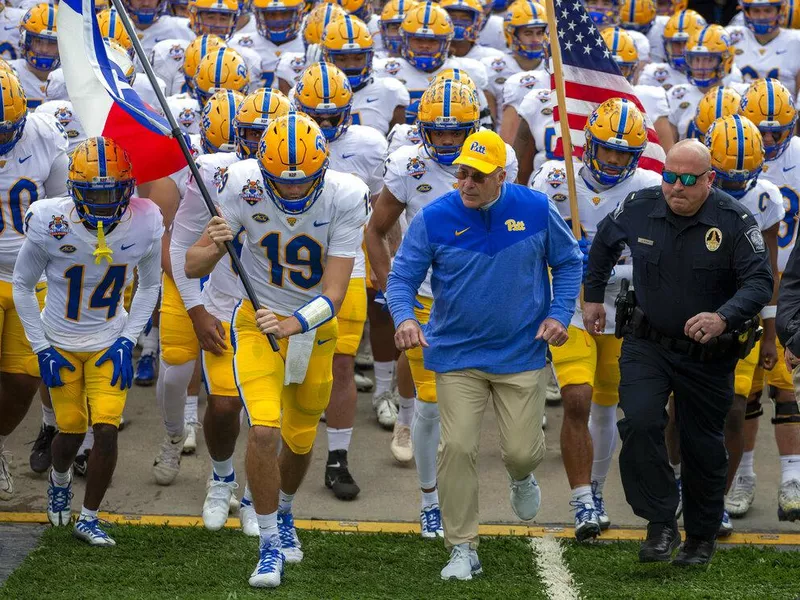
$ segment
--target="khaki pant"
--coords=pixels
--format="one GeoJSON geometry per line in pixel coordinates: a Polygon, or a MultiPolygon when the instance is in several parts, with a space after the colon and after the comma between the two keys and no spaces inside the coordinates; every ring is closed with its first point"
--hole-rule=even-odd
{"type": "Polygon", "coordinates": [[[441,438],[437,462],[438,483],[446,547],[469,542],[473,548],[477,546],[479,518],[477,461],[482,418],[489,398],[492,398],[498,423],[502,459],[510,476],[516,480],[524,479],[544,459],[545,443],[542,429],[547,371],[543,369],[512,374],[498,375],[473,369],[436,374],[436,386],[441,422],[441,438]]]}

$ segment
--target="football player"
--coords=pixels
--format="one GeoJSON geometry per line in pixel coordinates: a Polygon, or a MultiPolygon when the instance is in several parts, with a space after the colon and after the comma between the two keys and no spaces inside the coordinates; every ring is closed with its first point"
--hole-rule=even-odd
{"type": "Polygon", "coordinates": [[[738,113],[741,100],[741,95],[733,88],[722,86],[716,86],[705,94],[698,104],[695,116],[690,126],[690,130],[687,137],[694,137],[704,141],[705,137],[713,122],[720,118],[738,113]]]}
{"type": "Polygon", "coordinates": [[[185,270],[189,277],[204,277],[226,254],[224,242],[234,240],[234,231],[246,230],[241,259],[264,308],[256,310],[248,298],[239,302],[233,314],[231,326],[236,384],[250,424],[246,465],[261,537],[259,561],[249,580],[253,587],[278,587],[285,562],[299,562],[303,557],[290,506],[308,467],[319,418],[329,401],[333,378],[332,365],[338,334],[336,315],[348,289],[353,265],[370,209],[368,187],[355,176],[327,170],[328,144],[318,125],[306,115],[292,112],[271,122],[260,142],[256,160],[242,161],[229,166],[217,191],[223,217],[212,217],[204,236],[187,252],[185,270]],[[274,334],[281,351],[271,351],[265,334],[274,334]]]}
{"type": "MultiPolygon", "coordinates": [[[[662,23],[661,31],[652,36],[650,34],[654,27],[657,16],[655,0],[623,0],[619,7],[620,18],[618,26],[633,33],[636,38],[640,34],[646,36],[648,52],[643,62],[638,64],[634,78],[636,80],[641,67],[653,60],[653,40],[661,47],[661,35],[665,22],[662,23]]],[[[663,52],[658,52],[659,56],[663,58],[663,52]]],[[[636,51],[641,45],[641,40],[636,51]]]]}
{"type": "MultiPolygon", "coordinates": [[[[607,319],[604,333],[595,337],[584,330],[582,312],[579,307],[569,329],[569,339],[565,345],[551,350],[563,401],[564,419],[561,431],[561,449],[572,494],[570,504],[575,514],[575,536],[578,541],[596,537],[610,525],[603,498],[603,489],[617,440],[616,413],[618,399],[620,340],[614,336],[614,322],[607,319]]],[[[659,184],[660,178],[655,173],[639,168],[638,163],[647,143],[645,120],[638,108],[628,100],[613,98],[600,105],[586,121],[583,160],[574,159],[579,216],[581,223],[581,248],[587,254],[599,222],[633,191],[659,184]]],[[[531,187],[546,194],[557,207],[564,218],[571,220],[564,161],[549,161],[542,166],[534,177],[531,187]]],[[[622,279],[631,277],[630,260],[617,266],[605,296],[607,315],[611,313],[622,279]]]]}
{"type": "Polygon", "coordinates": [[[68,141],[67,154],[71,153],[87,136],[74,110],[72,103],[66,99],[59,101],[48,101],[44,102],[37,107],[34,112],[51,115],[57,120],[63,129],[67,137],[68,141]]]}
{"type": "Polygon", "coordinates": [[[124,0],[124,5],[134,25],[145,53],[149,56],[157,42],[164,40],[184,40],[188,43],[195,38],[195,34],[191,31],[187,19],[167,14],[166,8],[168,0],[124,0]]]}
{"type": "MultiPolygon", "coordinates": [[[[754,216],[769,251],[773,271],[778,272],[778,230],[785,213],[781,193],[774,184],[759,177],[764,163],[764,147],[761,134],[753,122],[735,113],[715,120],[711,125],[703,141],[711,152],[711,167],[715,174],[714,185],[740,201],[754,216]]],[[[762,314],[763,337],[746,358],[738,361],[735,373],[735,397],[725,422],[725,442],[728,455],[728,475],[726,492],[730,490],[744,447],[744,428],[747,403],[751,399],[757,402],[763,390],[764,370],[771,371],[778,361],[774,312],[777,301],[779,278],[775,278],[773,299],[762,314]]],[[[725,537],[734,532],[729,513],[724,510],[718,537],[725,537]]],[[[703,278],[707,285],[716,285],[711,275],[703,278]]],[[[709,263],[709,268],[714,269],[715,265],[709,263]]]]}
{"type": "Polygon", "coordinates": [[[395,57],[401,57],[401,50],[402,38],[400,32],[400,27],[407,11],[413,6],[417,4],[416,0],[390,0],[383,8],[380,18],[380,26],[382,46],[382,50],[378,51],[380,58],[395,57]]]}
{"type": "Polygon", "coordinates": [[[74,151],[69,164],[68,195],[40,200],[31,204],[24,219],[26,235],[13,273],[13,297],[31,347],[36,354],[44,383],[50,390],[59,430],[53,441],[53,464],[49,477],[47,518],[55,526],[67,526],[71,519],[72,465],[88,427],[89,412],[93,423],[94,442],[83,506],[73,529],[74,536],[94,546],[113,546],[116,542],[100,527],[97,512],[113,473],[117,457],[117,429],[133,376],[132,352],[138,336],[154,308],[159,294],[161,239],[164,229],[160,209],[147,198],[131,198],[135,185],[132,166],[126,152],[110,138],[88,138],[74,151]],[[132,283],[135,268],[138,273],[138,289],[128,314],[122,305],[125,286],[132,283]],[[43,274],[49,285],[42,314],[35,292],[43,274]]]}
{"type": "Polygon", "coordinates": [[[202,58],[193,79],[193,94],[202,107],[215,92],[224,89],[235,91],[243,94],[247,93],[250,82],[249,74],[246,63],[239,53],[230,47],[224,47],[213,51],[202,58]]]}
{"type": "Polygon", "coordinates": [[[59,67],[60,61],[57,42],[56,19],[56,7],[46,3],[40,3],[28,10],[20,24],[20,49],[21,57],[10,62],[24,88],[29,108],[33,109],[44,101],[48,75],[55,69],[59,67]]]}
{"type": "Polygon", "coordinates": [[[484,17],[479,36],[479,44],[486,46],[505,52],[507,51],[504,35],[504,17],[513,0],[480,0],[484,6],[484,17]]]}
{"type": "Polygon", "coordinates": [[[4,33],[0,42],[0,57],[7,61],[18,59],[20,36],[19,26],[25,14],[25,10],[4,4],[0,8],[0,24],[4,33]]]}
{"type": "Polygon", "coordinates": [[[505,52],[485,45],[478,44],[478,38],[484,19],[483,6],[479,0],[443,0],[438,4],[447,11],[453,23],[454,31],[450,49],[452,55],[459,58],[464,57],[479,61],[489,57],[499,58],[504,56],[505,52]]]}
{"type": "MultiPolygon", "coordinates": [[[[760,178],[776,185],[782,194],[786,213],[778,231],[777,242],[778,251],[777,272],[782,273],[796,241],[800,200],[800,178],[796,166],[800,161],[800,139],[793,135],[797,119],[797,114],[790,91],[777,80],[759,80],[752,83],[742,99],[739,113],[754,122],[761,132],[765,149],[765,161],[760,178]]],[[[796,521],[800,516],[800,450],[797,432],[800,416],[795,399],[791,373],[787,371],[783,358],[785,349],[776,341],[777,359],[773,368],[767,374],[767,385],[775,388],[773,425],[781,464],[781,483],[778,493],[778,520],[796,521]]],[[[726,508],[732,517],[744,516],[749,509],[755,496],[756,478],[753,468],[754,451],[759,422],[758,418],[763,412],[759,397],[750,398],[746,410],[744,451],[731,488],[726,499],[726,508]]],[[[763,319],[775,319],[775,309],[767,306],[762,313],[763,319]]],[[[765,326],[765,336],[761,342],[763,349],[769,340],[769,332],[765,326]]],[[[766,359],[763,350],[761,360],[766,359]]]]}
{"type": "MultiPolygon", "coordinates": [[[[354,174],[369,187],[370,196],[377,196],[382,187],[382,168],[387,149],[386,139],[372,128],[350,123],[350,114],[355,100],[347,75],[331,63],[320,62],[308,68],[296,87],[293,102],[295,107],[315,120],[328,141],[330,168],[335,171],[354,174]]],[[[326,421],[328,440],[328,455],[325,474],[325,484],[339,500],[353,500],[361,490],[349,472],[348,453],[356,414],[357,392],[354,378],[355,358],[362,336],[367,313],[366,270],[363,250],[359,247],[346,296],[338,313],[339,329],[333,361],[333,386],[330,403],[326,411],[326,421]]],[[[348,16],[332,25],[351,25],[355,18],[348,16]]],[[[394,427],[394,421],[387,426],[394,427]]]]}
{"type": "Polygon", "coordinates": [[[686,64],[684,56],[686,44],[693,33],[705,27],[707,23],[701,15],[693,10],[682,10],[669,17],[663,28],[661,45],[666,62],[652,62],[644,66],[639,76],[638,83],[643,85],[660,86],[667,90],[674,86],[686,82],[685,69],[686,64]]]}
{"type": "MultiPolygon", "coordinates": [[[[0,96],[2,100],[3,121],[0,126],[0,195],[6,208],[3,212],[4,226],[0,235],[0,310],[3,316],[0,337],[0,500],[9,500],[13,493],[13,484],[8,467],[7,457],[3,454],[3,443],[23,419],[40,384],[38,365],[24,332],[13,301],[11,283],[14,266],[25,235],[23,217],[29,205],[41,198],[63,196],[66,192],[68,159],[66,153],[68,142],[59,124],[51,114],[28,112],[25,95],[22,85],[14,74],[4,70],[0,75],[0,96]]],[[[42,465],[46,471],[50,462],[50,444],[56,433],[56,418],[49,403],[42,403],[43,421],[33,450],[42,454],[42,465]]],[[[39,287],[39,296],[43,301],[45,285],[43,281],[39,287]]]]}

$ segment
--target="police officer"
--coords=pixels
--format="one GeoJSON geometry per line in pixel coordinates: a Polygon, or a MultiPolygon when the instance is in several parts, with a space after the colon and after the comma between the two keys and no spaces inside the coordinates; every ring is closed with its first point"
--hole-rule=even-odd
{"type": "Polygon", "coordinates": [[[773,280],[767,249],[755,219],[739,202],[711,185],[715,177],[708,149],[697,140],[685,140],[672,147],[666,158],[662,185],[634,192],[600,223],[590,251],[584,294],[584,322],[587,331],[602,333],[606,316],[603,307],[604,289],[625,244],[631,247],[636,308],[617,312],[625,327],[620,362],[621,381],[618,393],[624,418],[617,422],[622,441],[620,468],[627,500],[636,514],[648,521],[647,538],[639,548],[639,562],[667,562],[681,541],[675,516],[679,498],[674,476],[668,462],[664,434],[667,418],[665,407],[670,394],[674,395],[683,466],[684,525],[688,537],[673,561],[674,565],[708,564],[715,549],[715,537],[722,518],[727,465],[723,436],[725,418],[734,398],[734,368],[738,357],[755,343],[754,318],[771,299],[773,280]]]}

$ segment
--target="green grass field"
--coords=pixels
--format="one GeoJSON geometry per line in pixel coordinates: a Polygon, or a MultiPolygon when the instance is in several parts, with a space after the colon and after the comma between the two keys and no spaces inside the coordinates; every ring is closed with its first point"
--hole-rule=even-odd
{"type": "MultiPolygon", "coordinates": [[[[91,548],[72,538],[70,529],[47,529],[37,547],[0,589],[0,599],[165,599],[180,598],[205,599],[283,598],[292,599],[469,599],[532,600],[548,597],[527,538],[484,538],[479,549],[485,575],[470,582],[442,582],[437,574],[448,558],[442,542],[429,542],[412,535],[368,534],[340,534],[300,531],[306,557],[300,565],[287,566],[283,585],[276,590],[253,590],[246,583],[257,557],[257,541],[231,529],[212,533],[199,528],[179,528],[124,525],[108,527],[119,544],[114,548],[91,548]]],[[[800,553],[744,547],[719,551],[710,568],[684,570],[665,565],[640,565],[636,559],[637,542],[583,545],[563,543],[563,556],[582,599],[642,598],[667,599],[784,600],[800,597],[800,553]]]]}

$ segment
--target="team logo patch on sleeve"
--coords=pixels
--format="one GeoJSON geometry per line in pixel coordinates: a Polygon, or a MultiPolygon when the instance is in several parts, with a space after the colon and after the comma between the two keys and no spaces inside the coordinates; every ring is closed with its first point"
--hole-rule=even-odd
{"type": "Polygon", "coordinates": [[[52,215],[52,219],[48,226],[48,231],[50,235],[59,241],[69,233],[69,225],[65,215],[52,215]]]}
{"type": "Polygon", "coordinates": [[[391,75],[395,75],[401,70],[402,66],[398,61],[394,60],[390,60],[385,63],[384,69],[387,73],[391,75]]]}
{"type": "Polygon", "coordinates": [[[217,167],[213,176],[213,184],[219,191],[223,185],[223,180],[227,180],[227,167],[217,167]]]}
{"type": "Polygon", "coordinates": [[[409,175],[416,179],[420,179],[426,172],[426,168],[423,160],[417,157],[411,157],[408,161],[406,168],[409,175]]]}
{"type": "Polygon", "coordinates": [[[173,44],[170,48],[168,55],[171,59],[177,62],[184,62],[184,50],[180,44],[173,44]]]}
{"type": "Polygon", "coordinates": [[[296,73],[300,73],[304,71],[306,62],[305,57],[301,55],[302,56],[293,57],[290,62],[290,68],[296,73]]]}
{"type": "Polygon", "coordinates": [[[763,253],[766,248],[764,240],[761,232],[758,226],[755,225],[746,231],[746,236],[752,248],[755,253],[763,253]]]}
{"type": "Polygon", "coordinates": [[[546,181],[551,187],[556,188],[560,187],[560,185],[566,182],[566,173],[564,169],[558,168],[554,168],[549,171],[546,177],[546,181]]]}
{"type": "Polygon", "coordinates": [[[55,111],[54,115],[65,131],[69,138],[74,138],[78,136],[79,132],[73,129],[67,129],[72,125],[74,118],[72,111],[66,106],[59,106],[55,111]]]}
{"type": "Polygon", "coordinates": [[[659,67],[654,70],[653,76],[657,82],[662,84],[669,78],[669,73],[667,69],[662,67],[659,67]]]}
{"type": "Polygon", "coordinates": [[[264,189],[260,182],[248,179],[244,186],[242,188],[239,197],[251,206],[253,206],[264,198],[264,189]]]}
{"type": "MultiPolygon", "coordinates": [[[[721,245],[722,239],[722,233],[720,229],[713,227],[708,230],[705,235],[705,246],[710,252],[714,252],[718,250],[721,245]]],[[[760,231],[759,234],[760,237],[760,231]]]]}
{"type": "Polygon", "coordinates": [[[526,75],[520,78],[520,85],[525,88],[530,89],[536,85],[537,81],[536,77],[532,75],[526,75]]]}
{"type": "Polygon", "coordinates": [[[497,58],[493,59],[490,66],[494,71],[499,72],[503,71],[506,67],[506,63],[504,58],[497,58]]]}
{"type": "Polygon", "coordinates": [[[178,116],[178,120],[182,127],[189,129],[196,121],[198,116],[197,112],[191,108],[187,107],[187,108],[182,109],[178,116]]]}

